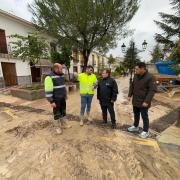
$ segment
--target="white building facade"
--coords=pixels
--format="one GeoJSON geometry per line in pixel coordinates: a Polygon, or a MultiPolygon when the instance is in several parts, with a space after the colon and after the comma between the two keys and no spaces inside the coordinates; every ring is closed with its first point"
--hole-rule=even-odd
{"type": "MultiPolygon", "coordinates": [[[[2,10],[0,10],[0,88],[8,86],[18,85],[22,85],[31,84],[33,80],[35,80],[41,72],[43,68],[47,70],[48,67],[50,71],[50,66],[46,64],[44,67],[42,63],[41,69],[38,67],[30,67],[29,63],[25,61],[24,63],[21,59],[15,59],[9,56],[9,54],[11,50],[10,43],[13,39],[8,37],[11,35],[18,34],[19,34],[23,36],[28,36],[29,32],[30,33],[36,32],[36,30],[32,23],[29,22],[23,19],[8,13],[2,10]],[[37,77],[32,77],[32,75],[36,76],[37,77]]],[[[50,37],[45,35],[42,36],[45,37],[49,43],[54,40],[50,37]]]]}
{"type": "MultiPolygon", "coordinates": [[[[30,22],[18,17],[4,11],[0,9],[0,88],[17,85],[25,85],[30,84],[33,82],[40,82],[43,74],[48,74],[51,70],[52,65],[50,60],[40,60],[40,63],[36,64],[37,65],[31,66],[27,61],[23,62],[21,59],[13,58],[9,55],[11,51],[11,47],[10,42],[14,40],[8,36],[12,35],[17,34],[28,37],[27,36],[31,33],[37,32],[33,24],[30,22]]],[[[89,57],[88,64],[93,66],[96,73],[103,68],[108,67],[108,58],[101,54],[96,52],[92,52],[89,57]]],[[[78,73],[82,72],[84,64],[82,53],[78,52],[72,52],[73,59],[71,62],[70,70],[71,78],[74,73],[78,73]]],[[[51,50],[52,44],[54,46],[55,40],[50,36],[45,34],[41,34],[46,40],[49,45],[49,50],[51,50]]],[[[64,72],[68,75],[66,68],[64,68],[64,72]]]]}
{"type": "MultiPolygon", "coordinates": [[[[94,52],[91,52],[89,56],[88,65],[92,65],[94,68],[94,72],[97,72],[103,68],[108,68],[108,58],[105,56],[97,52],[93,51],[94,52]]],[[[70,74],[77,73],[81,73],[83,69],[84,63],[83,56],[81,52],[72,52],[72,54],[73,60],[71,60],[70,73],[70,74]]]]}

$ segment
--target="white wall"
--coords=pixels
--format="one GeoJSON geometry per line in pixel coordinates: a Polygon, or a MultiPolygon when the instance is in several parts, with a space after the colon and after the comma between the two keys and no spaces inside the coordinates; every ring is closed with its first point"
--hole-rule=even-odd
{"type": "MultiPolygon", "coordinates": [[[[30,32],[36,32],[36,30],[32,25],[25,22],[23,22],[12,17],[7,16],[1,13],[0,14],[0,29],[6,30],[5,31],[7,45],[8,47],[9,42],[13,41],[13,39],[8,37],[8,36],[16,34],[19,34],[27,37],[30,32]]],[[[0,58],[0,77],[3,77],[1,62],[17,63],[16,64],[16,68],[17,76],[27,76],[31,75],[30,67],[28,63],[29,62],[23,62],[22,60],[16,59],[10,59],[0,58]]],[[[55,40],[54,39],[48,35],[44,34],[40,34],[42,35],[42,37],[46,38],[48,43],[49,43],[55,40]]]]}
{"type": "MultiPolygon", "coordinates": [[[[8,45],[10,41],[11,41],[14,39],[7,37],[14,34],[19,34],[25,36],[29,36],[27,35],[31,32],[36,32],[36,30],[34,26],[24,22],[19,21],[14,18],[7,16],[4,15],[0,13],[0,29],[6,30],[5,31],[5,32],[7,44],[8,45]]],[[[54,39],[48,35],[46,34],[42,34],[43,37],[46,38],[48,43],[52,42],[54,39]]]]}
{"type": "Polygon", "coordinates": [[[4,77],[3,76],[2,70],[1,63],[0,64],[0,77],[4,77]]]}
{"type": "Polygon", "coordinates": [[[16,20],[6,16],[3,16],[1,13],[0,16],[0,29],[6,30],[5,31],[7,44],[12,40],[7,37],[8,36],[15,34],[19,34],[25,36],[29,35],[28,34],[28,32],[33,32],[36,30],[31,26],[29,25],[24,23],[20,23],[20,22],[16,20]]]}
{"type": "Polygon", "coordinates": [[[22,60],[12,59],[9,60],[4,58],[0,58],[0,77],[3,77],[2,69],[1,64],[1,62],[5,62],[9,63],[7,62],[11,63],[15,63],[17,76],[29,76],[31,75],[30,66],[28,63],[29,62],[23,62],[22,60]]]}
{"type": "Polygon", "coordinates": [[[94,59],[95,63],[96,64],[94,68],[98,68],[98,56],[100,61],[101,61],[103,57],[104,61],[104,65],[105,67],[108,66],[108,58],[95,52],[92,52],[89,57],[89,59],[88,64],[92,65],[92,55],[94,55],[94,59]]]}

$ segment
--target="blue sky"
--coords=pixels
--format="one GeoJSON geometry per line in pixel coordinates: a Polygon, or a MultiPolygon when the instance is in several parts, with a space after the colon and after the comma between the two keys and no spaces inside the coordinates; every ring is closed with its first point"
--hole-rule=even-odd
{"type": "MultiPolygon", "coordinates": [[[[123,55],[121,51],[121,46],[123,42],[127,45],[129,44],[130,39],[134,39],[136,43],[138,48],[141,49],[141,45],[144,40],[148,41],[148,46],[146,52],[139,54],[142,59],[143,60],[147,61],[151,58],[150,56],[150,52],[155,44],[154,37],[155,32],[160,32],[159,28],[154,24],[153,20],[159,20],[158,12],[162,12],[171,13],[172,11],[169,4],[169,0],[141,0],[141,4],[139,9],[137,13],[133,18],[129,25],[130,28],[135,30],[133,35],[132,36],[122,40],[120,40],[119,39],[117,48],[111,50],[108,54],[112,53],[114,57],[115,56],[120,56],[122,57],[123,55]]],[[[29,11],[28,12],[27,4],[33,2],[33,0],[0,0],[0,9],[2,9],[30,21],[31,19],[31,15],[29,11]]]]}

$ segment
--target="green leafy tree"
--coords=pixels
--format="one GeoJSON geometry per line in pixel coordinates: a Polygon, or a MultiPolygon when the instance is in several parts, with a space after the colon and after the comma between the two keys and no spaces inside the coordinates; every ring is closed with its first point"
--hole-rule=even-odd
{"type": "Polygon", "coordinates": [[[128,47],[126,52],[124,56],[123,66],[127,69],[129,69],[131,73],[132,73],[134,66],[136,63],[140,62],[140,60],[138,56],[138,49],[136,47],[135,43],[133,41],[131,41],[129,47],[128,47]],[[134,43],[134,51],[132,45],[132,44],[134,43]]]}
{"type": "Polygon", "coordinates": [[[65,65],[68,71],[69,81],[70,79],[70,71],[69,73],[71,58],[72,58],[71,56],[72,52],[70,47],[65,45],[60,47],[58,48],[60,48],[59,52],[55,51],[54,50],[51,54],[51,58],[53,63],[59,63],[65,65]]]}
{"type": "Polygon", "coordinates": [[[172,7],[172,9],[176,12],[173,14],[169,14],[161,12],[159,14],[162,20],[163,21],[155,21],[156,24],[162,29],[163,33],[161,34],[155,34],[155,38],[157,42],[164,44],[165,44],[165,48],[169,48],[173,46],[174,44],[173,40],[171,40],[175,37],[178,38],[176,37],[180,38],[180,1],[178,0],[170,0],[172,7]]]}
{"type": "Polygon", "coordinates": [[[159,44],[156,44],[155,47],[154,47],[152,52],[151,55],[152,56],[151,63],[155,63],[160,59],[162,59],[164,55],[163,56],[163,52],[159,44]]]}
{"type": "Polygon", "coordinates": [[[111,53],[108,61],[109,67],[110,69],[111,65],[113,65],[116,61],[116,59],[114,58],[112,54],[111,53]]]}
{"type": "Polygon", "coordinates": [[[17,34],[8,36],[14,40],[11,42],[10,41],[11,47],[11,53],[10,53],[13,57],[17,57],[23,60],[23,61],[27,60],[30,64],[34,64],[38,63],[41,58],[48,58],[48,49],[49,47],[44,38],[43,38],[39,35],[36,33],[29,33],[29,35],[28,36],[24,36],[17,34]]]}
{"type": "Polygon", "coordinates": [[[178,73],[176,74],[180,74],[180,40],[176,42],[176,44],[172,50],[172,52],[169,57],[168,59],[170,59],[176,61],[176,65],[172,67],[174,68],[173,69],[178,73]]]}
{"type": "Polygon", "coordinates": [[[115,72],[119,74],[120,75],[121,75],[126,71],[125,67],[121,64],[115,69],[115,72]]]}
{"type": "Polygon", "coordinates": [[[83,53],[84,61],[84,67],[86,67],[88,62],[89,56],[92,50],[107,51],[108,49],[116,46],[116,40],[123,36],[126,36],[129,32],[126,27],[126,24],[130,21],[137,11],[139,5],[137,0],[43,0],[35,0],[34,4],[30,5],[30,9],[33,15],[33,21],[37,26],[37,28],[43,29],[52,35],[56,38],[61,42],[65,41],[71,44],[83,53]]]}

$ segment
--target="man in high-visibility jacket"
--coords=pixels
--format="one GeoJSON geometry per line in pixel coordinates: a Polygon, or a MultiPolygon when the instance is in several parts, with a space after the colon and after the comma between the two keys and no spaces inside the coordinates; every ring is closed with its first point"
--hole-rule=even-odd
{"type": "Polygon", "coordinates": [[[55,63],[53,69],[53,70],[45,79],[44,86],[45,84],[45,94],[48,101],[53,109],[54,119],[55,126],[57,127],[56,130],[57,134],[62,134],[62,128],[70,128],[70,127],[67,123],[64,117],[66,116],[66,103],[67,95],[65,83],[64,75],[62,71],[62,65],[57,63],[55,63]]]}
{"type": "Polygon", "coordinates": [[[78,80],[80,84],[80,88],[81,102],[81,111],[80,113],[81,117],[80,122],[80,126],[83,126],[85,117],[85,110],[86,112],[88,117],[88,121],[91,122],[92,120],[91,116],[90,118],[91,105],[94,93],[95,85],[97,81],[96,75],[93,72],[94,70],[92,66],[87,66],[87,67],[84,73],[80,73],[78,76],[78,80]]]}

